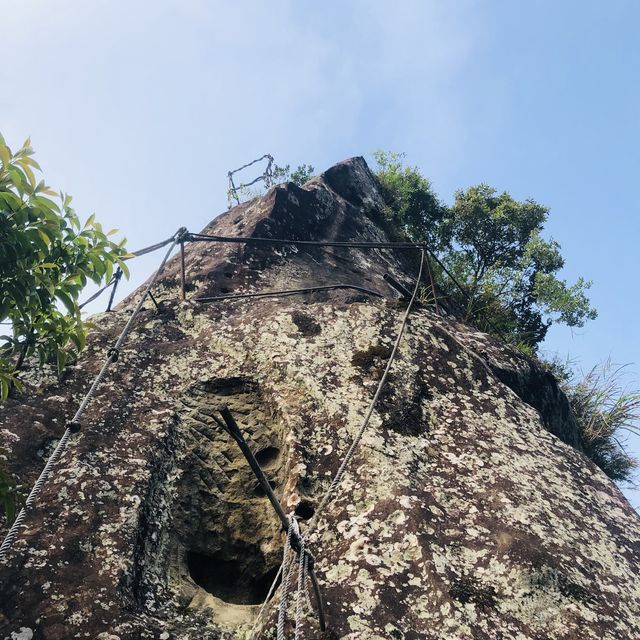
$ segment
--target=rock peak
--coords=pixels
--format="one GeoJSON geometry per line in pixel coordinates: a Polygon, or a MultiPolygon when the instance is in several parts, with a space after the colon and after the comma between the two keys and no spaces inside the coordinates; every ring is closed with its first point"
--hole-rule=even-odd
{"type": "MultiPolygon", "coordinates": [[[[339,163],[301,187],[291,183],[276,185],[263,196],[245,202],[218,216],[202,230],[202,234],[232,237],[238,236],[322,241],[389,242],[384,214],[385,202],[377,181],[362,157],[355,157],[339,163]]],[[[389,287],[382,279],[383,274],[390,269],[401,278],[403,270],[409,269],[415,277],[416,261],[403,255],[387,252],[376,268],[372,259],[361,251],[342,249],[248,246],[236,244],[213,244],[191,243],[186,250],[186,273],[196,297],[218,295],[233,291],[264,290],[271,286],[286,289],[286,281],[304,287],[338,278],[346,284],[368,286],[381,293],[389,293],[389,287]]],[[[175,258],[164,277],[168,286],[174,286],[178,276],[179,263],[175,258]]]]}

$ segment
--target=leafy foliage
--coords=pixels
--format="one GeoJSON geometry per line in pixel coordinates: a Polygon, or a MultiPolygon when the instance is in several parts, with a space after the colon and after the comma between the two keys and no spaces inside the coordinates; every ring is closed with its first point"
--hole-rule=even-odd
{"type": "Polygon", "coordinates": [[[109,239],[117,230],[105,232],[92,214],[83,226],[71,205],[71,196],[53,191],[41,180],[36,179],[35,172],[40,170],[29,140],[14,154],[0,135],[0,317],[0,321],[11,326],[11,333],[0,337],[0,378],[1,398],[6,398],[11,387],[19,384],[17,372],[26,357],[36,354],[41,364],[50,361],[55,362],[59,371],[85,347],[86,331],[78,306],[78,295],[89,279],[97,283],[110,280],[116,264],[126,273],[124,241],[116,243],[109,239]]]}
{"type": "Polygon", "coordinates": [[[20,492],[21,486],[16,483],[15,480],[3,467],[4,460],[5,456],[0,456],[0,503],[4,509],[6,521],[11,524],[15,518],[17,510],[23,500],[20,492]]]}
{"type": "Polygon", "coordinates": [[[430,181],[423,176],[417,167],[404,166],[404,154],[382,151],[377,151],[373,154],[377,164],[377,177],[387,193],[388,204],[386,214],[392,225],[401,233],[419,242],[427,242],[437,250],[446,244],[448,239],[448,231],[443,223],[446,215],[446,208],[439,200],[433,191],[430,181]]]}
{"type": "Polygon", "coordinates": [[[586,293],[591,284],[581,278],[571,286],[556,276],[565,263],[557,242],[543,239],[542,234],[549,210],[532,200],[518,202],[506,192],[500,193],[484,183],[456,192],[453,205],[449,208],[440,203],[429,182],[416,167],[405,167],[403,155],[376,151],[377,177],[389,195],[389,218],[399,232],[418,242],[426,242],[432,250],[438,252],[446,271],[435,266],[438,282],[451,306],[466,320],[483,329],[506,338],[527,352],[534,354],[552,322],[561,322],[569,326],[583,326],[586,320],[596,318],[596,312],[590,305],[586,293]]]}
{"type": "MultiPolygon", "coordinates": [[[[110,240],[116,230],[105,233],[92,214],[83,226],[71,205],[71,196],[53,191],[35,173],[41,171],[28,139],[14,154],[0,134],[0,323],[8,329],[0,338],[0,399],[6,399],[12,388],[20,389],[19,371],[25,359],[35,354],[41,364],[53,363],[60,372],[85,346],[87,329],[81,318],[77,296],[90,279],[97,284],[110,281],[116,265],[126,274],[124,239],[117,243],[110,240]]],[[[16,483],[0,468],[0,499],[10,520],[15,510],[16,483]]]]}
{"type": "Polygon", "coordinates": [[[315,170],[312,165],[303,164],[298,166],[295,170],[291,171],[290,165],[288,164],[282,167],[275,165],[273,172],[273,178],[274,182],[281,182],[290,181],[300,186],[312,178],[315,170]]]}

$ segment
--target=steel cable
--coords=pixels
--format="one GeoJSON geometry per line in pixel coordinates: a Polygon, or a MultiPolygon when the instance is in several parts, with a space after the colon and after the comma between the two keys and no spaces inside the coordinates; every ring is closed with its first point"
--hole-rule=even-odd
{"type": "MultiPolygon", "coordinates": [[[[182,229],[173,236],[173,241],[158,268],[151,279],[114,346],[108,350],[107,357],[102,367],[82,401],[72,420],[68,425],[78,425],[79,421],[105,375],[110,364],[118,359],[118,350],[126,338],[135,319],[139,313],[143,304],[164,267],[173,249],[178,241],[178,234],[182,232],[182,229]]],[[[15,540],[28,512],[33,506],[44,484],[51,475],[52,468],[65,450],[72,432],[71,426],[67,426],[62,436],[48,460],[26,499],[24,507],[21,509],[0,546],[0,562],[4,560],[5,556],[15,540]]],[[[169,243],[165,242],[163,246],[169,243]]]]}
{"type": "Polygon", "coordinates": [[[409,315],[415,301],[421,282],[425,253],[422,248],[420,266],[412,296],[404,313],[396,339],[382,376],[359,429],[327,491],[323,497],[314,515],[314,523],[307,533],[307,537],[311,535],[317,527],[320,514],[330,501],[336,489],[339,485],[369,423],[380,395],[388,377],[392,365],[394,361],[403,335],[406,327],[409,315]]]}
{"type": "MultiPolygon", "coordinates": [[[[420,265],[413,293],[403,316],[399,330],[386,366],[375,393],[370,403],[364,419],[337,472],[314,515],[314,522],[304,537],[300,536],[302,543],[306,546],[306,541],[316,530],[319,520],[318,516],[330,501],[335,490],[339,485],[368,425],[395,358],[408,321],[409,315],[415,302],[421,282],[426,249],[422,248],[421,253],[420,265]]],[[[286,605],[282,604],[286,599],[288,593],[290,568],[287,563],[291,526],[288,532],[282,564],[262,605],[250,632],[249,638],[253,639],[262,617],[265,608],[276,588],[279,577],[283,574],[283,586],[281,596],[281,602],[278,608],[278,635],[282,624],[282,635],[277,636],[279,640],[284,638],[284,621],[281,622],[282,611],[286,609],[286,605]]],[[[302,610],[299,601],[301,588],[299,584],[296,608],[296,638],[299,637],[299,629],[298,612],[302,610]]],[[[300,558],[307,555],[301,553],[300,558]]],[[[307,581],[303,576],[303,582],[307,581]]]]}

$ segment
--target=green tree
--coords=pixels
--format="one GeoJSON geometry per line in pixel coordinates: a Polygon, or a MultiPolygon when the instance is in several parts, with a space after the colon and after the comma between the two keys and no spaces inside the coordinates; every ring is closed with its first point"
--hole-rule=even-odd
{"type": "Polygon", "coordinates": [[[596,312],[590,305],[586,293],[591,284],[581,278],[572,286],[556,275],[565,264],[557,242],[543,239],[542,234],[549,210],[532,200],[518,202],[506,192],[500,193],[484,184],[456,192],[452,207],[442,205],[433,191],[430,182],[414,167],[405,167],[402,154],[379,152],[373,155],[377,162],[377,174],[388,195],[391,221],[400,232],[418,242],[426,242],[439,256],[447,271],[436,268],[439,284],[450,303],[465,320],[487,331],[501,335],[530,353],[534,353],[552,322],[560,322],[573,327],[583,326],[586,320],[596,318],[596,312]],[[455,283],[462,285],[463,294],[455,283]]]}
{"type": "Polygon", "coordinates": [[[444,256],[444,261],[458,280],[463,282],[469,295],[462,300],[457,293],[458,301],[464,308],[464,318],[488,329],[492,326],[526,348],[533,349],[543,340],[552,322],[560,322],[572,327],[582,327],[586,320],[596,318],[596,312],[590,305],[586,293],[591,284],[580,278],[573,286],[558,278],[557,273],[565,265],[558,242],[543,239],[541,234],[548,216],[548,209],[532,200],[516,201],[506,192],[500,193],[487,185],[481,184],[462,191],[458,191],[444,223],[451,242],[444,256]]]}
{"type": "Polygon", "coordinates": [[[56,193],[35,176],[40,170],[28,139],[14,154],[0,134],[0,322],[9,329],[0,338],[0,397],[5,400],[13,386],[20,387],[19,371],[27,357],[35,355],[40,363],[54,362],[59,371],[85,347],[87,329],[81,317],[78,302],[79,294],[89,279],[98,284],[110,281],[115,266],[119,266],[126,275],[124,239],[117,243],[109,239],[117,230],[105,232],[92,214],[83,225],[70,205],[71,197],[63,193],[56,193]]]}
{"type": "Polygon", "coordinates": [[[377,164],[376,174],[387,196],[388,204],[386,215],[390,222],[401,234],[409,237],[418,242],[426,242],[436,249],[440,249],[448,243],[448,231],[444,223],[446,208],[433,191],[430,181],[422,175],[418,168],[404,165],[405,154],[382,151],[377,151],[373,154],[377,164]]]}
{"type": "MultiPolygon", "coordinates": [[[[85,347],[87,327],[81,317],[78,301],[79,294],[89,279],[98,284],[110,281],[116,264],[128,277],[128,271],[123,259],[127,256],[123,240],[116,243],[109,239],[116,231],[105,232],[92,214],[83,226],[70,204],[70,195],[54,192],[41,180],[36,180],[36,172],[41,172],[28,139],[14,154],[0,133],[0,322],[6,331],[0,338],[0,399],[5,401],[12,388],[21,389],[19,373],[25,359],[35,355],[40,364],[53,363],[59,371],[85,347]]],[[[0,503],[9,522],[13,520],[20,497],[20,487],[3,466],[6,456],[2,453],[0,457],[0,503]]]]}

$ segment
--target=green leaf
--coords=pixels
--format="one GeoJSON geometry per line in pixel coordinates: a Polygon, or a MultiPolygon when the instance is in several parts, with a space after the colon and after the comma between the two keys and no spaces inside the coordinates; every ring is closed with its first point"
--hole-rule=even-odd
{"type": "Polygon", "coordinates": [[[76,311],[76,306],[74,302],[70,296],[65,292],[60,290],[56,292],[56,296],[63,304],[71,315],[75,315],[76,311]]]}
{"type": "Polygon", "coordinates": [[[14,165],[6,165],[8,174],[9,174],[14,185],[22,195],[23,191],[23,185],[25,178],[24,174],[19,168],[14,165]]]}
{"type": "Polygon", "coordinates": [[[84,349],[86,345],[86,334],[83,328],[79,328],[77,332],[70,334],[70,339],[74,344],[78,352],[78,353],[84,349]]]}
{"type": "Polygon", "coordinates": [[[40,237],[47,247],[51,245],[51,240],[49,236],[42,229],[38,229],[38,233],[40,237]]]}
{"type": "Polygon", "coordinates": [[[4,192],[0,191],[0,210],[2,207],[2,203],[6,204],[12,211],[16,211],[23,205],[22,201],[19,197],[14,194],[10,192],[4,192]]]}
{"type": "Polygon", "coordinates": [[[22,157],[22,161],[31,166],[39,171],[43,171],[42,170],[39,164],[32,158],[28,156],[22,157]]]}
{"type": "Polygon", "coordinates": [[[43,196],[36,196],[33,198],[33,202],[53,212],[59,213],[59,208],[57,204],[48,198],[46,198],[43,196]]]}
{"type": "Polygon", "coordinates": [[[108,284],[112,279],[113,273],[113,262],[110,260],[106,260],[105,263],[105,280],[108,284]]]}
{"type": "Polygon", "coordinates": [[[56,354],[57,365],[57,369],[59,374],[63,371],[67,360],[67,354],[63,349],[59,349],[56,354]]]}
{"type": "Polygon", "coordinates": [[[22,392],[24,390],[24,386],[17,377],[16,378],[15,375],[12,378],[12,382],[18,392],[22,392]]]}
{"type": "Polygon", "coordinates": [[[9,147],[5,144],[3,142],[0,146],[0,159],[5,167],[9,166],[11,159],[11,155],[9,147]]]}
{"type": "Polygon", "coordinates": [[[122,259],[118,258],[116,258],[117,263],[127,279],[129,279],[130,275],[129,269],[128,268],[126,264],[122,259]]]}

